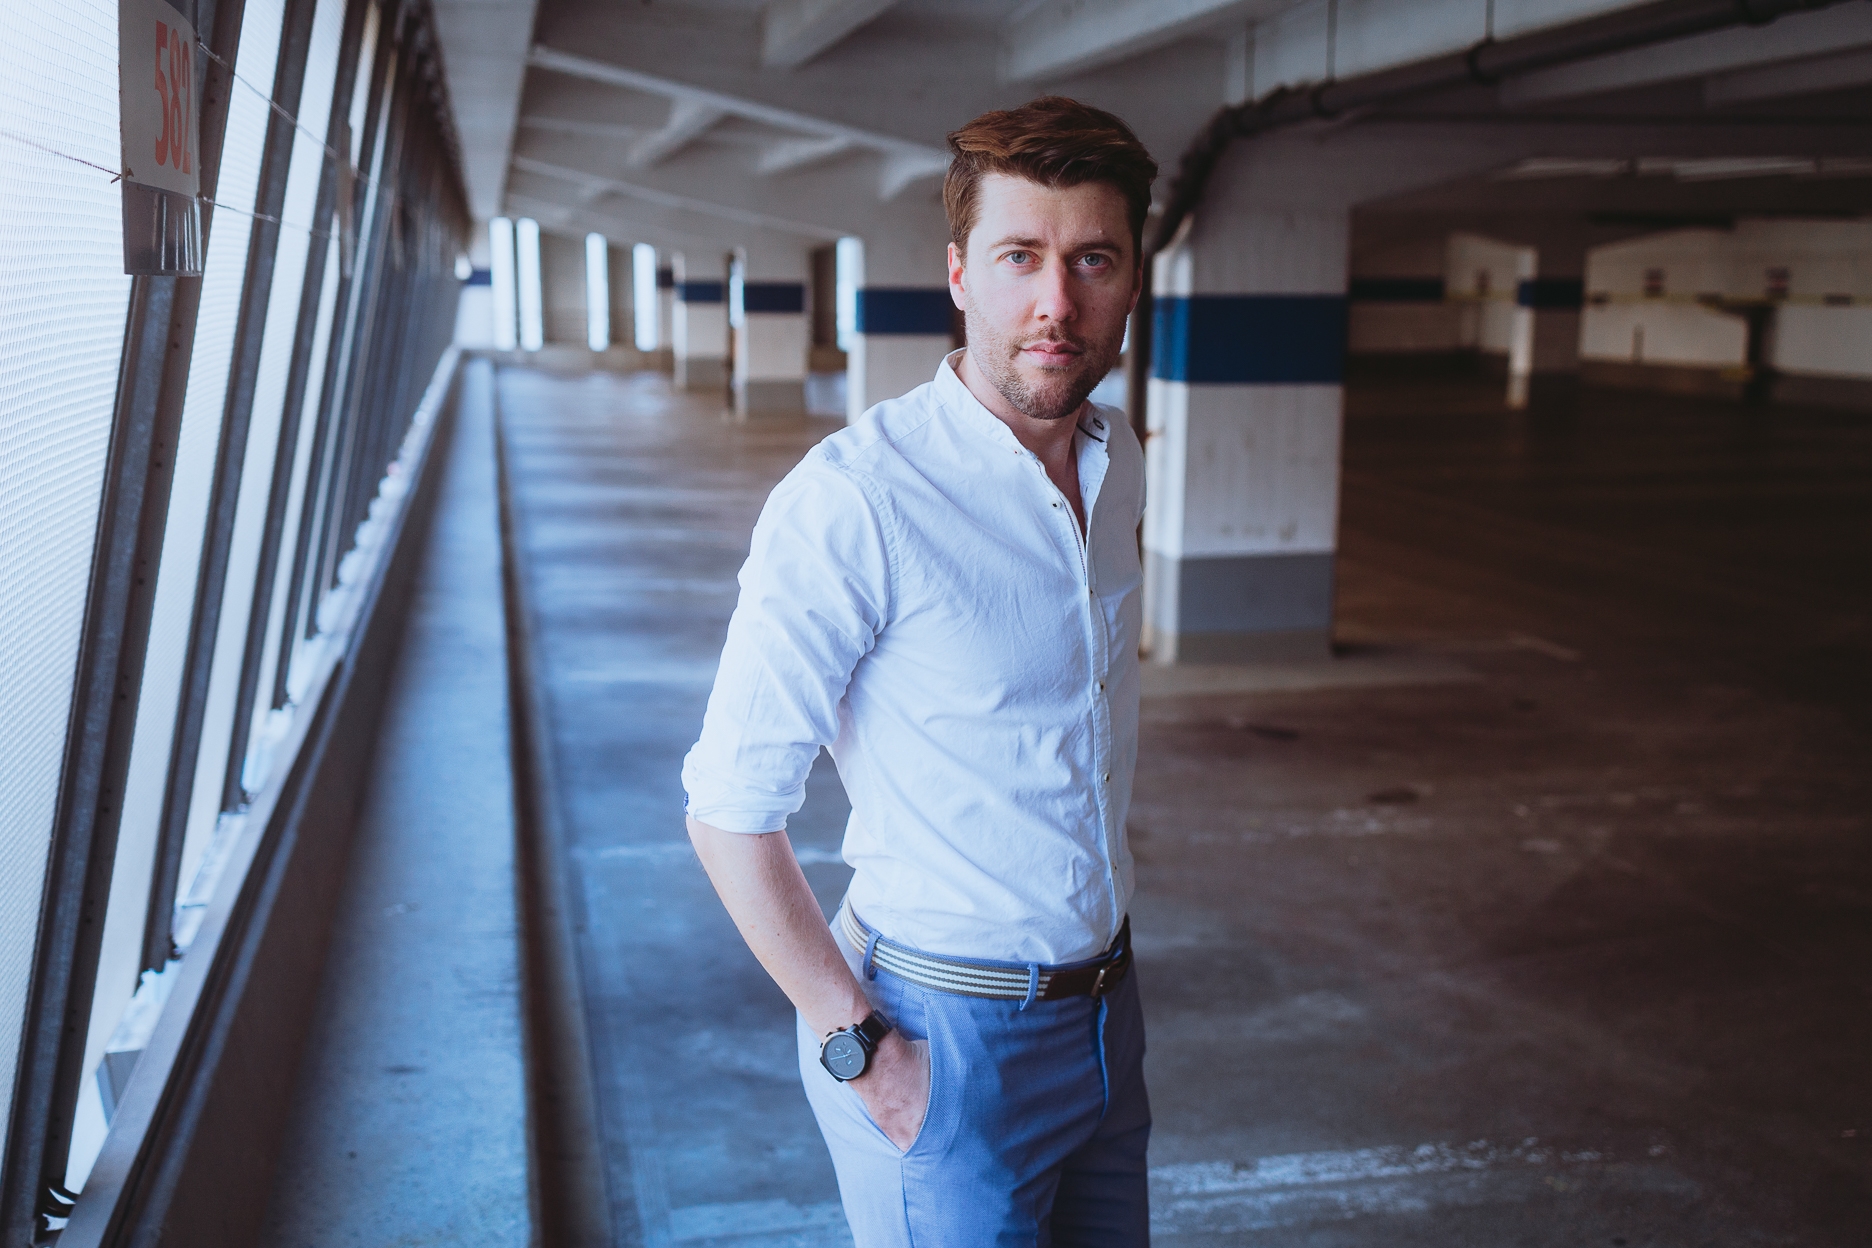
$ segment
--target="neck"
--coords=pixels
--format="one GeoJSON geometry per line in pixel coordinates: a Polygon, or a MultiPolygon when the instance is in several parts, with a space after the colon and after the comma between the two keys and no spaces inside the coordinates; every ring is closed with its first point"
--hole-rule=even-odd
{"type": "Polygon", "coordinates": [[[970,351],[965,349],[954,367],[958,376],[976,399],[1010,429],[1018,441],[1049,467],[1070,460],[1073,438],[1079,418],[1085,410],[1085,403],[1069,417],[1053,420],[1036,419],[1014,407],[977,366],[970,351]]]}

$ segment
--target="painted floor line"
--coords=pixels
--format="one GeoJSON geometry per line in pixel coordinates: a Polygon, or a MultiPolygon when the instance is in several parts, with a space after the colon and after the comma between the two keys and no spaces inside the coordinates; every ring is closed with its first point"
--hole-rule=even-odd
{"type": "Polygon", "coordinates": [[[1430,1144],[1272,1156],[1245,1163],[1213,1162],[1170,1165],[1152,1170],[1152,1225],[1154,1233],[1235,1233],[1387,1215],[1416,1214],[1447,1207],[1520,1203],[1557,1192],[1599,1190],[1667,1192],[1682,1196],[1695,1195],[1695,1185],[1666,1165],[1653,1161],[1626,1164],[1595,1150],[1566,1151],[1545,1147],[1532,1138],[1512,1147],[1480,1141],[1464,1145],[1430,1144]]]}
{"type": "Polygon", "coordinates": [[[1144,700],[1188,696],[1293,692],[1366,687],[1477,682],[1481,675],[1453,658],[1433,654],[1403,653],[1225,665],[1186,664],[1173,667],[1146,662],[1141,671],[1141,695],[1144,700]]]}
{"type": "Polygon", "coordinates": [[[828,1248],[852,1243],[842,1208],[836,1201],[802,1206],[776,1199],[761,1201],[719,1203],[672,1209],[670,1216],[671,1239],[680,1244],[722,1240],[741,1248],[791,1248],[795,1245],[828,1248]]]}
{"type": "MultiPolygon", "coordinates": [[[[1271,1156],[1248,1162],[1183,1163],[1152,1169],[1153,1233],[1237,1233],[1389,1215],[1424,1214],[1440,1208],[1523,1202],[1542,1196],[1580,1190],[1650,1191],[1695,1196],[1695,1184],[1656,1160],[1626,1164],[1596,1150],[1557,1150],[1528,1139],[1512,1147],[1480,1141],[1464,1145],[1424,1144],[1271,1156]]],[[[669,1212],[670,1239],[677,1244],[718,1244],[725,1248],[842,1248],[852,1242],[837,1202],[801,1206],[782,1200],[703,1204],[669,1212]]]]}

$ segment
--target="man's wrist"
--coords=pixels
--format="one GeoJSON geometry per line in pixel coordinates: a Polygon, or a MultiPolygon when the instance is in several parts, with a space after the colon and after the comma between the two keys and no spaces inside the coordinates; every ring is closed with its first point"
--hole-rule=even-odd
{"type": "Polygon", "coordinates": [[[908,1043],[894,1026],[878,1043],[864,1072],[848,1082],[856,1083],[864,1081],[881,1069],[893,1068],[904,1055],[909,1052],[908,1043]]]}
{"type": "Polygon", "coordinates": [[[872,1010],[857,1024],[831,1031],[821,1045],[820,1062],[829,1073],[842,1082],[848,1082],[862,1077],[871,1067],[880,1047],[894,1028],[894,1024],[881,1013],[872,1010]]]}

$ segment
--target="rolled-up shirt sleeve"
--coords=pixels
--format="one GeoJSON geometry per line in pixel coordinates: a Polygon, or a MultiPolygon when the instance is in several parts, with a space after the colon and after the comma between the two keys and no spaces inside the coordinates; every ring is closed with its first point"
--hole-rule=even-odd
{"type": "Polygon", "coordinates": [[[885,538],[876,510],[861,485],[842,469],[810,457],[775,488],[756,525],[700,737],[685,759],[682,776],[691,817],[724,831],[754,834],[780,830],[803,803],[805,781],[820,749],[836,740],[840,706],[856,664],[870,651],[890,609],[890,564],[885,538]]]}

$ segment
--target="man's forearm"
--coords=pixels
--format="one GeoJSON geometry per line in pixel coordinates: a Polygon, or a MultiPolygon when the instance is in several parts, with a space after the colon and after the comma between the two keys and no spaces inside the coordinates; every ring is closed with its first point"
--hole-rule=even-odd
{"type": "Polygon", "coordinates": [[[819,1036],[862,1020],[871,1008],[844,958],[805,879],[785,831],[753,835],[726,832],[689,817],[686,825],[699,857],[724,904],[753,953],[819,1036]]]}

